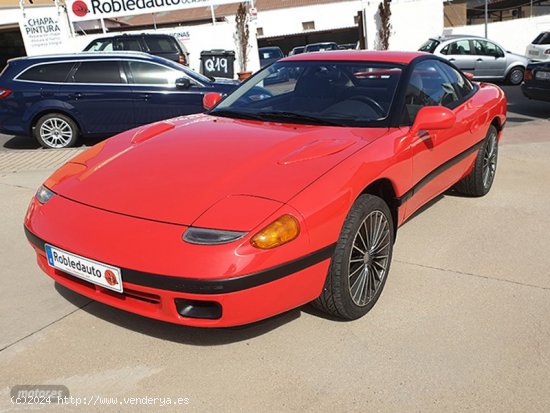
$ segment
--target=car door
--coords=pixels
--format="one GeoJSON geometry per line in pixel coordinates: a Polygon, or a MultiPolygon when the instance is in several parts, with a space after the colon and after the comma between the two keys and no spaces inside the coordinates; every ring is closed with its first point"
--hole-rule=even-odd
{"type": "Polygon", "coordinates": [[[408,124],[412,125],[420,109],[425,106],[435,106],[439,105],[447,107],[455,113],[456,123],[452,128],[443,130],[423,130],[414,136],[410,136],[410,146],[413,159],[413,179],[414,193],[407,205],[406,212],[407,216],[438,194],[442,192],[458,181],[464,172],[464,165],[456,161],[458,156],[474,144],[470,129],[473,127],[471,123],[478,109],[464,104],[468,97],[474,90],[473,85],[461,74],[445,63],[433,60],[425,60],[416,65],[411,75],[405,98],[405,115],[408,119],[408,124]]]}
{"type": "Polygon", "coordinates": [[[475,66],[476,56],[473,54],[471,42],[466,39],[465,39],[452,42],[442,48],[441,52],[448,61],[452,62],[456,66],[463,71],[469,72],[475,75],[475,66]]]}
{"type": "Polygon", "coordinates": [[[131,89],[126,80],[118,61],[113,59],[82,60],[74,69],[67,82],[63,87],[63,91],[66,95],[66,101],[73,109],[81,120],[83,132],[87,134],[98,134],[105,135],[117,133],[131,128],[134,124],[131,89]]]}
{"type": "Polygon", "coordinates": [[[184,72],[155,62],[149,62],[129,59],[124,62],[135,98],[134,107],[136,125],[145,124],[182,115],[197,113],[203,111],[202,100],[203,95],[208,91],[210,85],[204,85],[188,76],[184,72]],[[188,87],[176,87],[177,79],[185,79],[189,82],[188,87]]]}
{"type": "Polygon", "coordinates": [[[475,68],[474,74],[478,78],[504,78],[506,69],[506,60],[504,51],[497,45],[491,42],[483,40],[472,40],[474,50],[476,55],[475,68]]]}

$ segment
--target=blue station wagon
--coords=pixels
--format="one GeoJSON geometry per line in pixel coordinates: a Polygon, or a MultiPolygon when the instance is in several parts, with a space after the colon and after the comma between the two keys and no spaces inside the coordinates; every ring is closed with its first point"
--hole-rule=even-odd
{"type": "Polygon", "coordinates": [[[203,111],[202,98],[205,93],[212,92],[227,94],[236,88],[238,82],[208,78],[170,60],[138,52],[96,53],[62,55],[19,58],[10,60],[0,76],[0,133],[16,135],[33,136],[44,148],[62,148],[74,146],[79,136],[109,136],[145,124],[182,115],[197,113],[203,111]]]}

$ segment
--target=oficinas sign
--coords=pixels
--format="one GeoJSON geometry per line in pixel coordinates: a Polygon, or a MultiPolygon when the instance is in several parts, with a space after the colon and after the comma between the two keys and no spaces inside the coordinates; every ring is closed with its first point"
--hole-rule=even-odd
{"type": "Polygon", "coordinates": [[[68,2],[68,7],[70,19],[74,21],[86,20],[149,13],[153,13],[180,9],[191,8],[238,2],[238,0],[73,0],[68,2]]]}

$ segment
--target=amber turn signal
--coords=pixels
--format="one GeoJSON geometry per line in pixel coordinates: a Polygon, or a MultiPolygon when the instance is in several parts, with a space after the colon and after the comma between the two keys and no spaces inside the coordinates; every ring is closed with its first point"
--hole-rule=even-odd
{"type": "Polygon", "coordinates": [[[262,249],[270,249],[282,245],[295,239],[300,234],[300,227],[297,219],[290,215],[287,214],[280,217],[264,228],[255,235],[252,238],[250,242],[254,247],[262,249]]]}

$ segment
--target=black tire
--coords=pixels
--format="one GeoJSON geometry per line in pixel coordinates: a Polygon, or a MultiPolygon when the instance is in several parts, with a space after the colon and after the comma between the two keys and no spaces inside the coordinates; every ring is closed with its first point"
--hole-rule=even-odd
{"type": "Polygon", "coordinates": [[[343,225],[329,269],[322,293],[312,304],[316,308],[332,316],[347,320],[357,319],[363,316],[374,306],[381,294],[385,284],[389,270],[392,256],[394,239],[394,226],[391,213],[386,203],[381,198],[368,194],[360,196],[354,203],[343,225]],[[376,232],[368,232],[369,228],[380,229],[377,243],[375,236],[376,232]],[[366,253],[356,245],[362,246],[366,253]]]}
{"type": "Polygon", "coordinates": [[[483,142],[478,152],[472,171],[453,187],[458,192],[465,195],[478,197],[486,195],[491,189],[494,179],[496,171],[498,156],[498,142],[497,138],[498,134],[496,127],[491,125],[483,142]]]}
{"type": "Polygon", "coordinates": [[[49,149],[58,149],[71,147],[75,145],[78,138],[79,128],[74,121],[69,117],[60,113],[49,113],[39,118],[34,127],[33,132],[34,137],[42,147],[49,149]]]}
{"type": "Polygon", "coordinates": [[[509,85],[518,85],[522,83],[524,76],[524,68],[520,66],[516,66],[511,69],[507,76],[506,81],[509,85]]]}

